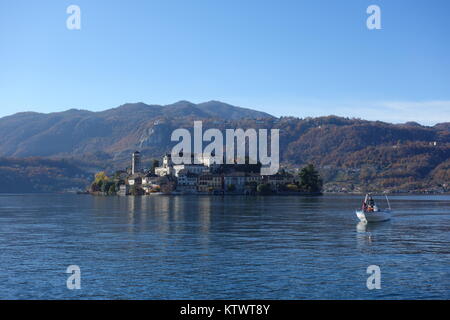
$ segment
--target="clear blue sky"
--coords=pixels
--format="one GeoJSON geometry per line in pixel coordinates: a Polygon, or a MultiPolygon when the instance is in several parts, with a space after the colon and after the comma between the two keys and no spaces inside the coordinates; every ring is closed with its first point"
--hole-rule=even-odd
{"type": "Polygon", "coordinates": [[[450,1],[446,0],[327,0],[153,0],[107,1],[103,0],[41,1],[0,0],[0,117],[22,111],[54,112],[73,108],[103,110],[128,102],[167,104],[181,100],[196,102],[219,100],[236,105],[258,109],[278,116],[289,115],[302,117],[333,114],[397,122],[415,120],[427,125],[450,120],[450,1]],[[381,7],[382,30],[368,30],[366,26],[366,7],[374,3],[381,7]],[[81,30],[75,31],[66,29],[67,8],[71,3],[81,7],[81,30]]]}

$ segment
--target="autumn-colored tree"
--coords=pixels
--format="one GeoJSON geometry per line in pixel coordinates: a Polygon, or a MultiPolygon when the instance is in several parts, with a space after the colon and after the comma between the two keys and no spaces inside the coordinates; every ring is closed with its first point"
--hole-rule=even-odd
{"type": "Polygon", "coordinates": [[[91,185],[91,192],[105,192],[107,193],[110,186],[108,185],[109,179],[104,171],[103,171],[101,172],[100,172],[95,175],[95,179],[93,183],[91,185]]]}
{"type": "Polygon", "coordinates": [[[98,172],[95,176],[95,180],[94,181],[95,183],[99,183],[101,181],[105,181],[109,180],[109,179],[105,172],[104,171],[100,171],[102,172],[98,172]]]}

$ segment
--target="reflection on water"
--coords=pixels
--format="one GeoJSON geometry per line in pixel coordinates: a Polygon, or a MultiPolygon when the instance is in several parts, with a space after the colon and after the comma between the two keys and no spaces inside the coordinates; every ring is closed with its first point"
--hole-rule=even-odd
{"type": "Polygon", "coordinates": [[[360,221],[356,225],[356,229],[357,231],[356,236],[359,249],[365,246],[376,245],[377,236],[380,235],[387,234],[392,232],[391,228],[391,221],[377,222],[368,222],[370,223],[360,221]]]}
{"type": "Polygon", "coordinates": [[[367,224],[368,226],[367,222],[364,222],[360,221],[356,226],[356,228],[359,234],[360,233],[366,233],[367,231],[367,224]]]}
{"type": "Polygon", "coordinates": [[[0,281],[1,298],[127,298],[154,299],[326,299],[365,298],[370,299],[409,298],[450,298],[450,247],[450,197],[392,197],[391,206],[396,210],[393,219],[387,222],[363,224],[358,222],[353,209],[360,204],[360,197],[349,196],[297,197],[190,196],[104,197],[65,195],[34,195],[0,196],[0,276],[5,281],[0,281]],[[68,291],[65,286],[66,277],[65,270],[70,263],[81,266],[83,289],[76,292],[68,291]],[[372,264],[380,265],[383,276],[382,290],[370,291],[366,288],[366,267],[372,264]]]}
{"type": "Polygon", "coordinates": [[[367,231],[368,224],[366,222],[362,222],[360,221],[356,226],[356,231],[357,229],[356,237],[358,246],[361,250],[362,247],[367,246],[372,244],[372,235],[371,233],[367,231]]]}

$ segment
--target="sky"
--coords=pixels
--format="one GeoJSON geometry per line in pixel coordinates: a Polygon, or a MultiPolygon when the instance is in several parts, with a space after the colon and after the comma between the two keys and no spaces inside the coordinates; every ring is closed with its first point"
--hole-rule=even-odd
{"type": "Polygon", "coordinates": [[[44,0],[38,1],[0,0],[0,117],[24,111],[55,112],[73,108],[100,111],[129,102],[141,102],[166,105],[181,100],[188,100],[195,103],[217,100],[270,113],[276,116],[295,116],[299,117],[335,115],[393,122],[415,121],[427,125],[450,121],[450,1],[446,0],[229,0],[130,0],[126,1],[86,0],[44,0]],[[381,30],[369,30],[366,25],[368,5],[378,5],[381,10],[381,30]],[[65,23],[70,15],[66,12],[68,5],[78,5],[81,11],[81,30],[69,30],[65,23]]]}

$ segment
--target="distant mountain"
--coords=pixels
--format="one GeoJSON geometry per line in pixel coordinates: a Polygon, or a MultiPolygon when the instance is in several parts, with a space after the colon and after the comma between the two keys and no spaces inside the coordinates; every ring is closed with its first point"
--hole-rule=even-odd
{"type": "Polygon", "coordinates": [[[20,157],[41,156],[45,157],[54,156],[78,155],[84,153],[95,153],[99,151],[114,152],[121,150],[126,150],[130,147],[135,148],[139,146],[138,141],[143,132],[152,128],[154,123],[166,119],[206,119],[229,120],[275,118],[266,113],[238,107],[216,101],[212,101],[196,105],[187,101],[180,101],[173,104],[164,106],[139,103],[125,104],[116,108],[100,112],[94,112],[73,109],[63,112],[44,114],[32,112],[20,113],[0,119],[0,156],[20,157]]]}
{"type": "MultiPolygon", "coordinates": [[[[139,103],[128,104],[101,112],[93,112],[82,110],[69,110],[64,112],[44,114],[30,112],[22,113],[0,119],[0,157],[16,158],[33,157],[68,159],[74,164],[82,162],[83,172],[91,172],[102,168],[111,171],[129,165],[131,151],[140,150],[145,164],[171,150],[174,143],[170,141],[170,134],[177,128],[192,129],[194,120],[202,120],[204,129],[251,128],[280,129],[280,157],[284,166],[294,169],[311,162],[318,167],[326,182],[325,186],[327,191],[341,191],[384,190],[399,191],[448,190],[450,178],[450,123],[442,123],[429,128],[414,122],[395,124],[332,116],[315,118],[275,117],[265,113],[233,106],[217,101],[195,104],[184,100],[170,105],[164,106],[139,103]]],[[[11,170],[14,166],[5,164],[3,170],[11,170]]]]}
{"type": "Polygon", "coordinates": [[[0,189],[0,193],[36,193],[57,192],[73,190],[82,190],[89,184],[94,173],[83,168],[81,162],[77,162],[65,160],[57,160],[33,158],[25,159],[12,159],[0,158],[0,174],[1,178],[0,189]]]}
{"type": "Polygon", "coordinates": [[[450,122],[445,122],[447,123],[440,123],[435,125],[434,128],[438,130],[446,131],[450,131],[450,122]]]}

